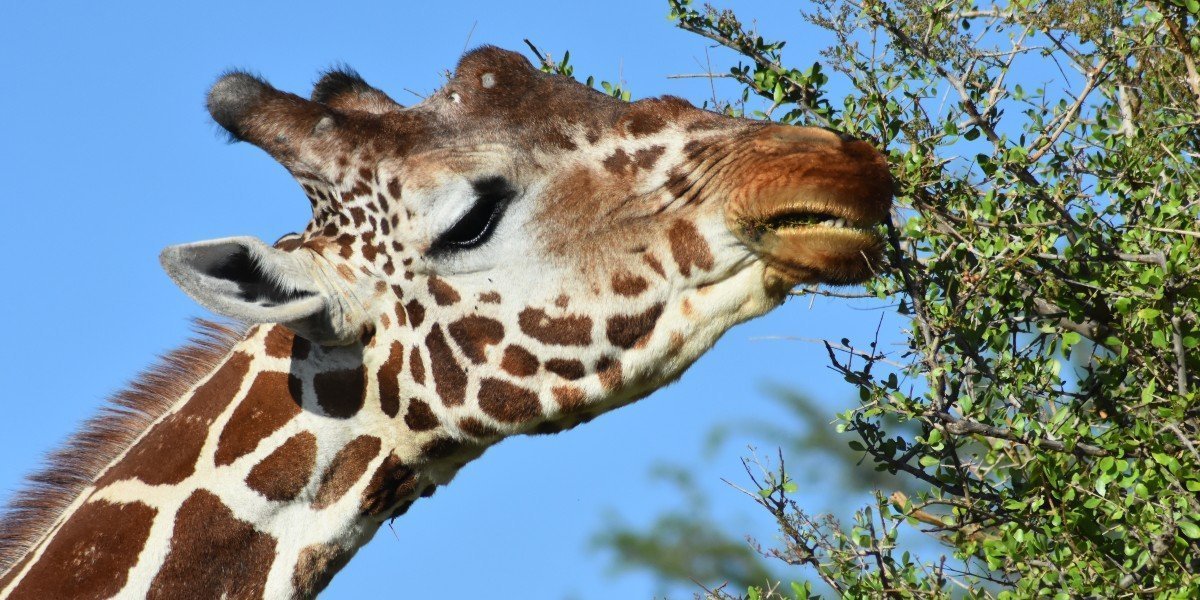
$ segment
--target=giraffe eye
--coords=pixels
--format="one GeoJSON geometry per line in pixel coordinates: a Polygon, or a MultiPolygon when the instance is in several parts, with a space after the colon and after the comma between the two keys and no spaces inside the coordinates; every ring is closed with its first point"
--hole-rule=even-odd
{"type": "Polygon", "coordinates": [[[515,193],[509,183],[500,177],[492,177],[475,182],[474,187],[476,199],[471,209],[450,228],[437,237],[431,246],[430,254],[440,254],[473,248],[486,243],[494,231],[515,193]]]}

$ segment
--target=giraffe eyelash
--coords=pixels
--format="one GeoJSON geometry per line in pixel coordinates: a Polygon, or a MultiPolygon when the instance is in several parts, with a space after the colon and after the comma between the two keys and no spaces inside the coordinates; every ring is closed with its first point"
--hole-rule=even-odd
{"type": "Polygon", "coordinates": [[[478,181],[473,185],[477,196],[474,205],[451,227],[436,238],[432,244],[429,253],[434,256],[474,248],[482,245],[489,240],[511,201],[515,195],[515,191],[507,181],[500,177],[492,177],[478,181]]]}

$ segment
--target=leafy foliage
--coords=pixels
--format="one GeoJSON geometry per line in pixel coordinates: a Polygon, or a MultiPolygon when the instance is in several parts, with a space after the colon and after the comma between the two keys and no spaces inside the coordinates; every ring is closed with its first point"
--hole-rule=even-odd
{"type": "MultiPolygon", "coordinates": [[[[720,108],[732,113],[756,98],[766,106],[757,116],[831,127],[872,142],[890,155],[899,206],[885,229],[890,266],[866,291],[899,310],[909,322],[903,356],[885,357],[870,340],[829,347],[830,364],[859,391],[859,406],[840,415],[837,428],[849,435],[848,446],[876,469],[907,481],[883,490],[848,523],[804,513],[791,497],[795,487],[781,460],[750,463],[756,500],[777,522],[782,544],[762,555],[789,568],[785,584],[741,586],[748,598],[808,597],[823,585],[846,597],[1200,597],[1200,409],[1195,388],[1200,367],[1200,69],[1200,6],[1193,0],[1148,1],[1018,0],[990,5],[966,0],[816,0],[804,16],[836,38],[819,61],[804,69],[785,66],[782,41],[766,41],[729,11],[667,0],[677,25],[723,46],[744,61],[725,74],[743,85],[742,99],[720,108]],[[944,549],[940,556],[916,556],[897,543],[901,529],[922,530],[944,549]]],[[[709,593],[730,598],[728,587],[709,593]]]]}

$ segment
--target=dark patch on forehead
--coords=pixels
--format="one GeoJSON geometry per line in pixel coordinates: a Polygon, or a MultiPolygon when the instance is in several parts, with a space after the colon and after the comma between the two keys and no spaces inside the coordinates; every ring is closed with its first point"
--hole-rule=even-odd
{"type": "Polygon", "coordinates": [[[364,475],[370,462],[378,455],[381,447],[381,440],[375,436],[363,435],[352,440],[337,453],[323,474],[315,497],[312,503],[313,508],[322,509],[332,505],[345,495],[364,475]]]}
{"type": "Polygon", "coordinates": [[[408,316],[408,320],[414,328],[420,327],[424,319],[425,313],[425,309],[417,300],[413,299],[404,306],[408,316]]]}
{"type": "Polygon", "coordinates": [[[388,358],[380,368],[377,375],[381,408],[386,415],[393,418],[398,414],[400,397],[399,376],[403,370],[404,356],[405,351],[403,345],[398,341],[394,341],[391,346],[388,358]]]}
{"type": "Polygon", "coordinates": [[[247,486],[269,500],[282,502],[294,500],[306,486],[311,476],[315,463],[317,449],[315,436],[309,432],[301,432],[291,437],[253,468],[245,479],[247,486]]]}
{"type": "Polygon", "coordinates": [[[518,322],[521,330],[532,338],[549,345],[575,346],[585,346],[591,343],[591,334],[592,322],[589,317],[580,315],[569,315],[562,317],[551,317],[543,309],[527,308],[518,315],[518,322]]]}
{"type": "Polygon", "coordinates": [[[541,406],[537,396],[534,392],[499,379],[486,378],[481,382],[478,398],[480,407],[485,413],[499,421],[506,423],[519,423],[532,420],[542,415],[541,406]]]}
{"type": "Polygon", "coordinates": [[[411,351],[410,356],[410,365],[412,380],[419,385],[423,385],[425,381],[425,374],[424,363],[418,347],[414,347],[411,351]]]}
{"type": "Polygon", "coordinates": [[[659,303],[638,314],[632,315],[618,315],[611,317],[607,320],[607,327],[606,331],[608,340],[615,346],[626,349],[632,348],[644,337],[649,336],[655,327],[664,310],[664,305],[659,303]]]}
{"type": "Polygon", "coordinates": [[[338,370],[319,373],[314,376],[313,383],[318,403],[329,416],[335,418],[348,418],[358,413],[363,407],[365,400],[365,367],[361,365],[355,368],[338,370]]]}
{"type": "Polygon", "coordinates": [[[387,193],[394,199],[400,200],[402,191],[401,184],[398,179],[393,177],[389,181],[387,185],[387,193]]]}
{"type": "Polygon", "coordinates": [[[266,371],[257,375],[245,398],[235,409],[220,435],[214,461],[217,466],[229,465],[239,458],[253,451],[261,441],[280,428],[300,413],[300,380],[286,373],[266,371]]]}
{"type": "Polygon", "coordinates": [[[545,366],[547,371],[558,375],[569,380],[576,380],[582,378],[585,373],[585,369],[584,365],[580,360],[574,359],[564,359],[554,358],[546,361],[545,366]]]}
{"type": "Polygon", "coordinates": [[[450,324],[447,329],[451,337],[471,361],[477,364],[485,363],[487,346],[500,343],[504,336],[504,327],[500,322],[493,319],[476,315],[469,315],[450,324]]]}
{"type": "Polygon", "coordinates": [[[623,379],[621,362],[615,358],[606,356],[597,361],[595,368],[602,386],[606,389],[610,390],[614,390],[620,386],[623,379]]]}
{"type": "Polygon", "coordinates": [[[613,291],[619,295],[627,297],[635,297],[639,295],[647,289],[649,284],[643,277],[633,274],[627,271],[619,271],[612,276],[611,285],[613,291]]]}
{"type": "Polygon", "coordinates": [[[431,430],[441,424],[429,405],[425,402],[416,398],[409,399],[409,401],[406,413],[404,419],[406,425],[412,430],[418,432],[431,430]]]}
{"type": "Polygon", "coordinates": [[[128,451],[125,456],[95,484],[101,489],[110,483],[130,478],[136,478],[149,485],[178,484],[193,474],[210,427],[215,420],[227,407],[245,379],[252,359],[242,352],[236,352],[203,384],[199,386],[181,410],[164,418],[128,451]]]}
{"type": "Polygon", "coordinates": [[[477,418],[468,416],[459,420],[458,425],[460,430],[475,438],[486,439],[499,436],[500,432],[494,428],[477,418]]]}
{"type": "Polygon", "coordinates": [[[461,297],[457,290],[447,282],[436,277],[430,277],[428,280],[428,289],[439,306],[447,306],[452,305],[460,301],[461,297]]]}
{"type": "Polygon", "coordinates": [[[439,326],[435,324],[426,338],[426,344],[430,357],[430,367],[436,390],[442,401],[447,406],[456,406],[464,404],[467,381],[466,372],[457,362],[439,326]]]}
{"type": "Polygon", "coordinates": [[[172,600],[180,598],[259,598],[263,595],[268,573],[276,552],[276,540],[268,534],[259,532],[249,523],[236,518],[233,513],[216,495],[206,490],[196,490],[182,505],[176,515],[169,554],[151,584],[147,598],[155,600],[172,600]]]}
{"type": "Polygon", "coordinates": [[[394,454],[390,454],[377,468],[365,490],[360,505],[360,512],[365,516],[376,516],[388,512],[401,501],[415,494],[419,480],[414,471],[403,463],[399,457],[394,454]]]}
{"type": "Polygon", "coordinates": [[[59,530],[9,597],[14,599],[91,598],[107,598],[116,594],[125,586],[129,570],[133,568],[148,537],[157,511],[141,502],[117,504],[99,500],[82,505],[59,530]]]}
{"type": "Polygon", "coordinates": [[[506,348],[501,361],[501,367],[505,372],[518,377],[526,377],[535,374],[539,367],[539,362],[537,357],[523,347],[516,345],[511,345],[506,348]]]}
{"type": "Polygon", "coordinates": [[[711,269],[714,264],[714,259],[707,242],[691,222],[684,220],[678,220],[673,223],[668,233],[671,251],[681,273],[686,277],[691,275],[693,267],[706,271],[711,269]]]}

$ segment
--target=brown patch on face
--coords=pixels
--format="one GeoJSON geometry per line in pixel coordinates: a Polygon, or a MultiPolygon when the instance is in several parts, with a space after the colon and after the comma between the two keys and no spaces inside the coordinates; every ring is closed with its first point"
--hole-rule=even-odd
{"type": "Polygon", "coordinates": [[[235,409],[220,435],[214,461],[217,466],[229,465],[239,458],[253,451],[261,441],[284,425],[301,412],[300,399],[300,380],[285,373],[268,371],[259,373],[252,384],[245,398],[235,409]]]}
{"type": "Polygon", "coordinates": [[[688,172],[675,168],[668,172],[668,179],[664,186],[667,191],[674,197],[680,199],[686,198],[693,189],[695,185],[688,172]]]}
{"type": "Polygon", "coordinates": [[[665,119],[661,116],[645,110],[631,110],[623,120],[625,124],[626,130],[631,135],[635,137],[639,137],[652,134],[661,130],[666,124],[665,119]]]}
{"type": "Polygon", "coordinates": [[[327,414],[334,418],[348,418],[356,414],[363,407],[365,400],[365,367],[360,365],[356,368],[330,371],[319,373],[314,376],[313,383],[318,403],[327,414]]]}
{"type": "Polygon", "coordinates": [[[505,350],[501,363],[501,368],[505,371],[512,375],[520,377],[526,377],[535,374],[539,367],[539,362],[536,356],[522,347],[515,345],[509,345],[505,350]]]}
{"type": "Polygon", "coordinates": [[[480,302],[494,304],[500,304],[502,300],[501,296],[498,292],[494,291],[489,291],[491,292],[481,293],[478,297],[480,302]]]}
{"type": "Polygon", "coordinates": [[[295,598],[309,598],[314,597],[328,585],[335,574],[347,564],[354,553],[354,549],[347,549],[335,544],[312,544],[301,550],[292,576],[293,593],[295,598]]]}
{"type": "Polygon", "coordinates": [[[237,519],[229,508],[213,493],[202,489],[194,492],[182,505],[176,515],[169,553],[151,584],[147,598],[155,600],[172,600],[180,598],[262,598],[268,573],[276,553],[276,540],[270,535],[256,531],[250,523],[237,519]]]}
{"type": "Polygon", "coordinates": [[[669,341],[669,351],[673,354],[678,352],[684,346],[685,340],[684,336],[678,332],[672,332],[669,341]]]}
{"type": "Polygon", "coordinates": [[[661,277],[665,278],[665,271],[660,261],[653,255],[648,253],[642,255],[643,261],[661,277]]]}
{"type": "Polygon", "coordinates": [[[551,359],[546,361],[545,366],[548,371],[569,380],[576,380],[582,378],[585,373],[585,367],[581,361],[574,359],[551,359]]]}
{"type": "Polygon", "coordinates": [[[424,363],[418,348],[414,347],[410,354],[410,365],[412,378],[416,384],[424,385],[425,377],[424,363]]]}
{"type": "Polygon", "coordinates": [[[446,406],[455,406],[464,404],[467,381],[466,372],[457,362],[439,326],[435,324],[426,338],[426,346],[430,355],[430,367],[437,392],[446,406]]]}
{"type": "Polygon", "coordinates": [[[560,294],[555,300],[555,306],[562,308],[568,308],[570,301],[570,297],[565,294],[560,294]]]}
{"type": "Polygon", "coordinates": [[[148,537],[157,510],[139,502],[119,504],[98,500],[83,505],[56,533],[44,551],[9,597],[25,599],[74,598],[109,598],[126,585],[129,570],[133,568],[148,537]]]}
{"type": "Polygon", "coordinates": [[[413,398],[409,402],[405,417],[404,418],[406,425],[412,430],[417,432],[430,430],[441,424],[429,405],[425,402],[419,399],[413,398]]]}
{"type": "Polygon", "coordinates": [[[566,412],[573,412],[582,408],[585,406],[585,395],[581,389],[571,386],[556,386],[552,388],[553,396],[560,409],[566,412]]]}
{"type": "Polygon", "coordinates": [[[237,351],[207,381],[198,387],[182,409],[159,422],[142,439],[137,442],[119,462],[100,478],[96,485],[100,489],[113,482],[134,477],[150,485],[166,485],[180,483],[193,473],[209,430],[213,422],[226,408],[246,377],[251,361],[248,355],[237,351]]]}
{"type": "Polygon", "coordinates": [[[589,317],[580,315],[570,315],[563,317],[551,317],[543,309],[527,308],[518,315],[518,322],[522,331],[531,337],[546,344],[569,346],[584,346],[591,343],[591,332],[592,322],[589,317]]]}
{"type": "Polygon", "coordinates": [[[391,178],[387,185],[387,193],[394,199],[400,199],[402,190],[399,180],[395,178],[391,178]]]}
{"type": "Polygon", "coordinates": [[[281,502],[293,500],[307,485],[315,463],[317,449],[315,436],[309,432],[301,432],[291,437],[253,468],[245,479],[246,485],[269,500],[281,502]]]}
{"type": "Polygon", "coordinates": [[[459,420],[458,425],[460,430],[473,437],[484,439],[499,436],[499,431],[480,420],[474,417],[466,417],[459,420]]]}
{"type": "Polygon", "coordinates": [[[461,297],[457,290],[448,283],[436,277],[430,277],[428,280],[428,289],[439,306],[447,306],[452,305],[460,301],[461,297]]]}
{"type": "Polygon", "coordinates": [[[354,439],[338,452],[323,474],[315,497],[312,503],[313,508],[322,509],[335,504],[356,483],[362,478],[369,464],[379,453],[381,446],[381,440],[373,436],[363,435],[354,439]]]}
{"type": "Polygon", "coordinates": [[[389,417],[394,417],[398,414],[400,397],[399,376],[403,369],[404,355],[404,346],[398,341],[393,341],[388,358],[378,371],[379,393],[381,408],[389,417]]]}
{"type": "Polygon", "coordinates": [[[477,364],[485,363],[487,346],[497,344],[503,340],[504,334],[504,327],[500,322],[489,318],[476,315],[470,315],[451,323],[447,328],[450,335],[470,360],[477,364]]]}
{"type": "Polygon", "coordinates": [[[609,357],[603,357],[596,363],[596,367],[597,374],[602,385],[606,389],[613,390],[619,387],[622,382],[622,366],[619,360],[609,357]]]}
{"type": "Polygon", "coordinates": [[[518,423],[532,420],[542,415],[541,405],[536,394],[529,390],[498,379],[486,378],[481,382],[478,398],[480,407],[485,413],[499,421],[507,423],[518,423]]]}
{"type": "Polygon", "coordinates": [[[653,330],[664,309],[664,305],[660,303],[651,307],[642,313],[634,315],[618,315],[611,317],[607,320],[607,338],[615,346],[626,349],[632,348],[639,340],[649,335],[653,330]]]}
{"type": "Polygon", "coordinates": [[[613,291],[619,295],[627,297],[635,297],[647,289],[649,284],[643,277],[624,271],[619,271],[612,276],[611,284],[613,291]]]}
{"type": "Polygon", "coordinates": [[[408,302],[405,306],[409,321],[414,328],[418,327],[422,324],[425,314],[425,308],[415,299],[408,302]]]}
{"type": "Polygon", "coordinates": [[[365,516],[375,516],[383,514],[391,509],[399,502],[416,493],[416,488],[419,482],[413,470],[403,464],[399,457],[391,453],[377,468],[366,488],[360,506],[360,512],[365,516]]]}
{"type": "Polygon", "coordinates": [[[339,264],[336,269],[338,273],[343,279],[349,283],[354,283],[357,279],[353,272],[351,268],[344,264],[339,264]]]}
{"type": "Polygon", "coordinates": [[[294,360],[301,360],[307,357],[312,343],[304,338],[297,336],[284,325],[274,325],[268,332],[264,341],[265,350],[268,356],[279,358],[290,358],[294,360]]]}
{"type": "Polygon", "coordinates": [[[715,263],[709,247],[707,243],[691,221],[677,220],[672,226],[668,233],[672,254],[681,272],[685,277],[690,276],[693,267],[706,271],[712,268],[715,263]]]}

